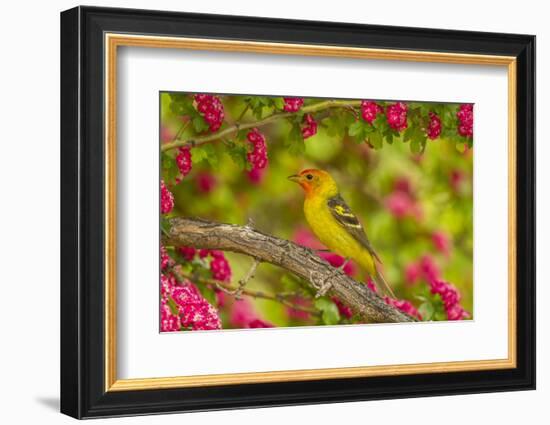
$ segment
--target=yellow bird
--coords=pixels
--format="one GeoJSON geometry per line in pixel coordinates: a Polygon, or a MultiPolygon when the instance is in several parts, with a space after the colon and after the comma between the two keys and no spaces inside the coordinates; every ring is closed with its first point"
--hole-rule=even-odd
{"type": "MultiPolygon", "coordinates": [[[[312,169],[305,169],[297,175],[288,176],[290,180],[299,184],[305,192],[304,211],[305,217],[314,234],[330,250],[344,257],[345,261],[342,267],[351,259],[360,265],[369,275],[380,289],[393,298],[393,292],[376,266],[382,262],[374,250],[360,222],[341,196],[336,183],[329,173],[322,170],[312,169]]],[[[326,287],[322,288],[319,295],[323,295],[330,286],[330,281],[326,287]]]]}

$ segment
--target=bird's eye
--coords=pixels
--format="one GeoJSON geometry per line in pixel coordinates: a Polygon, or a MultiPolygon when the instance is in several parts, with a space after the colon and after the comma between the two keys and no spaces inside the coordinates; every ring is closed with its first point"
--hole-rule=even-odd
{"type": "Polygon", "coordinates": [[[306,177],[308,180],[312,180],[313,178],[314,177],[310,174],[307,174],[306,177]]]}

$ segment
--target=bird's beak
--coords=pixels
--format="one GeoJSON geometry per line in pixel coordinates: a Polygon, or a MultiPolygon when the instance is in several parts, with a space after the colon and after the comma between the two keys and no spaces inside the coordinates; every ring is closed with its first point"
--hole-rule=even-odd
{"type": "Polygon", "coordinates": [[[300,176],[298,175],[292,175],[288,177],[289,180],[294,182],[298,183],[300,179],[300,176]]]}

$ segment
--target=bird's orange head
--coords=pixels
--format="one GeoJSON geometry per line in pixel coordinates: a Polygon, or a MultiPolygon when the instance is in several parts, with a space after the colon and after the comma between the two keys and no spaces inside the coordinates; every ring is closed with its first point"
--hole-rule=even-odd
{"type": "Polygon", "coordinates": [[[329,173],[325,171],[316,169],[306,169],[296,175],[288,176],[289,180],[298,183],[304,191],[307,197],[314,196],[319,196],[330,197],[334,196],[338,193],[338,189],[336,183],[329,173]]]}

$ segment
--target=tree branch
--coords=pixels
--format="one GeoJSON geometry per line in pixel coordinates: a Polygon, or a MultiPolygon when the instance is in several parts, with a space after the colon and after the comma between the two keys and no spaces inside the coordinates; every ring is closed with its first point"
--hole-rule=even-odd
{"type": "MultiPolygon", "coordinates": [[[[242,130],[261,127],[277,120],[297,115],[293,112],[284,112],[282,113],[275,113],[267,117],[260,120],[248,123],[236,124],[216,133],[209,134],[185,140],[176,140],[161,146],[161,151],[166,151],[178,147],[187,145],[192,146],[198,146],[227,136],[237,131],[242,130]]],[[[347,108],[360,105],[362,101],[350,101],[328,100],[322,102],[304,107],[300,110],[304,113],[313,113],[328,109],[339,107],[347,108]]]]}
{"type": "Polygon", "coordinates": [[[389,322],[410,322],[415,320],[397,309],[385,303],[383,299],[364,285],[355,281],[340,271],[335,273],[335,269],[311,250],[287,240],[281,239],[265,234],[253,229],[249,226],[240,226],[195,219],[177,217],[170,219],[171,227],[167,236],[163,236],[165,245],[182,246],[192,246],[198,248],[230,251],[247,255],[263,262],[268,262],[285,269],[304,279],[309,282],[314,290],[318,291],[326,280],[330,279],[332,283],[329,293],[337,297],[368,322],[384,323],[389,322]]]}

